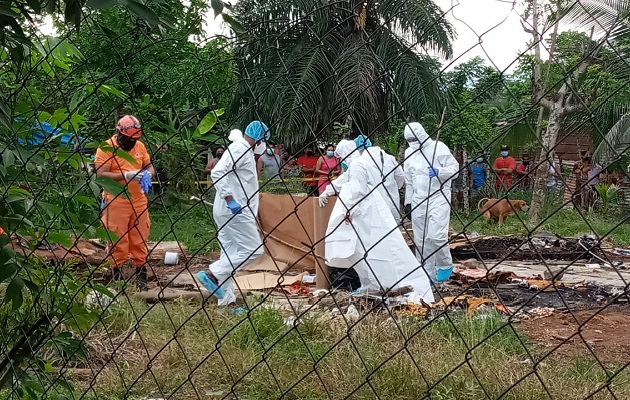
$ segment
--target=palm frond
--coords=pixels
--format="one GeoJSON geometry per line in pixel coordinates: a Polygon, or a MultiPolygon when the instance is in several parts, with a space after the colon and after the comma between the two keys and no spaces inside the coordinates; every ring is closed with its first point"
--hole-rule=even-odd
{"type": "Polygon", "coordinates": [[[437,4],[431,0],[380,0],[376,6],[378,14],[387,25],[391,26],[391,31],[401,33],[405,39],[415,46],[422,46],[447,58],[452,57],[452,49],[451,42],[455,36],[454,29],[447,20],[443,12],[437,4]]]}
{"type": "Polygon", "coordinates": [[[562,14],[564,14],[563,21],[572,24],[576,24],[583,28],[592,29],[599,34],[610,34],[614,38],[629,32],[628,15],[630,11],[630,2],[626,0],[576,0],[569,3],[562,14]]]}
{"type": "Polygon", "coordinates": [[[440,65],[438,61],[430,57],[415,53],[406,43],[402,42],[394,35],[383,39],[376,50],[380,58],[384,63],[384,70],[387,74],[387,81],[389,97],[390,111],[394,114],[402,112],[405,117],[418,118],[430,113],[438,115],[447,103],[446,95],[438,79],[440,72],[440,65]]]}
{"type": "Polygon", "coordinates": [[[435,77],[440,74],[435,59],[420,55],[414,51],[420,45],[447,55],[451,52],[452,27],[443,19],[440,9],[430,0],[382,0],[371,3],[361,19],[356,14],[357,0],[328,1],[314,0],[239,0],[234,17],[250,32],[240,36],[235,51],[239,77],[239,89],[234,109],[241,114],[244,122],[254,117],[263,118],[274,128],[274,135],[287,144],[301,144],[332,133],[333,122],[345,122],[349,115],[355,127],[367,135],[387,129],[388,104],[405,102],[415,115],[434,110],[444,97],[435,77]]]}
{"type": "Polygon", "coordinates": [[[629,113],[622,116],[620,120],[611,128],[605,136],[604,140],[598,146],[593,155],[593,160],[602,165],[608,165],[625,153],[630,147],[630,113],[629,113]]]}

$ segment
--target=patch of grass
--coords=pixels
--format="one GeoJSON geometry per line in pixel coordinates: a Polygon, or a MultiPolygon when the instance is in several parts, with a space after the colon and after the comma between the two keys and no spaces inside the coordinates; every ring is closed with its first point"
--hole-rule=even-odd
{"type": "MultiPolygon", "coordinates": [[[[619,215],[604,214],[599,212],[587,212],[565,208],[559,209],[559,204],[548,204],[545,208],[545,215],[549,216],[536,231],[548,231],[564,237],[575,237],[582,234],[594,233],[601,237],[608,237],[616,244],[620,246],[630,246],[630,224],[621,222],[623,217],[619,215]]],[[[477,232],[483,235],[504,235],[527,236],[531,230],[527,227],[527,213],[521,213],[517,216],[510,216],[502,226],[495,222],[487,221],[476,212],[468,214],[453,214],[451,221],[451,228],[458,232],[464,231],[469,234],[473,232],[477,232]]]]}
{"type": "MultiPolygon", "coordinates": [[[[110,313],[94,335],[110,338],[113,344],[104,339],[98,351],[109,355],[111,359],[93,382],[74,379],[79,393],[86,390],[100,398],[168,397],[182,399],[215,398],[269,399],[283,396],[288,399],[322,399],[335,398],[372,399],[377,397],[391,399],[425,398],[429,393],[432,399],[485,399],[490,398],[523,399],[548,398],[547,391],[555,398],[582,398],[607,383],[606,373],[596,364],[585,361],[569,362],[548,358],[534,367],[529,355],[532,351],[525,337],[518,335],[513,327],[495,313],[468,318],[459,313],[431,321],[404,319],[394,321],[385,314],[368,316],[355,324],[347,325],[341,317],[330,321],[330,314],[312,310],[296,326],[288,325],[277,311],[262,306],[239,316],[228,315],[211,304],[201,308],[198,303],[183,301],[150,306],[132,301],[120,301],[120,305],[110,313]],[[136,326],[138,331],[129,336],[129,328],[136,326]]],[[[610,384],[618,398],[630,398],[630,372],[622,371],[610,384]]],[[[93,361],[91,366],[97,372],[104,362],[93,361]]]]}
{"type": "Polygon", "coordinates": [[[176,206],[165,207],[156,205],[150,208],[151,222],[151,227],[150,240],[155,241],[182,241],[188,248],[191,253],[199,251],[202,255],[211,251],[215,251],[219,249],[216,237],[214,221],[212,215],[212,207],[205,204],[195,203],[189,205],[183,204],[176,206]]]}

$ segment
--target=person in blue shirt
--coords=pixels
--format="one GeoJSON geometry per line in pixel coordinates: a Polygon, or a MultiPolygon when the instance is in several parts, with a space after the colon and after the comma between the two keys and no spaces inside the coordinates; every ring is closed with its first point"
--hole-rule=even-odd
{"type": "Polygon", "coordinates": [[[483,196],[480,192],[483,187],[484,187],[487,180],[488,172],[488,165],[485,161],[485,158],[483,152],[479,152],[473,162],[470,166],[469,175],[471,191],[471,198],[472,202],[471,207],[476,207],[475,202],[479,200],[483,196]]]}

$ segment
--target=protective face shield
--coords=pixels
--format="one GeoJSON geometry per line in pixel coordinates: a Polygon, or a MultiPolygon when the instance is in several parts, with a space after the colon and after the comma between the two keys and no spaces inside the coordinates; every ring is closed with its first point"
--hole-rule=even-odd
{"type": "Polygon", "coordinates": [[[507,157],[509,153],[510,152],[503,150],[505,151],[501,151],[500,153],[502,157],[507,157]]]}
{"type": "Polygon", "coordinates": [[[121,133],[118,133],[117,138],[118,143],[119,147],[125,151],[130,151],[134,147],[137,142],[137,139],[134,139],[121,133]]]}

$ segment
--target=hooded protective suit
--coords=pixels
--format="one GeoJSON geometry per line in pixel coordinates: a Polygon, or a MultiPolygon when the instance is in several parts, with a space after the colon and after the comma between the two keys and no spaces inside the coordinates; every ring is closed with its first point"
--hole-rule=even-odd
{"type": "Polygon", "coordinates": [[[238,129],[234,129],[229,132],[228,140],[231,142],[233,142],[243,137],[243,132],[238,129]]]}
{"type": "Polygon", "coordinates": [[[225,292],[225,296],[219,300],[219,305],[229,305],[236,300],[233,281],[233,272],[244,267],[263,255],[264,250],[256,219],[259,205],[258,182],[256,164],[251,146],[243,137],[234,139],[210,174],[215,186],[216,192],[213,208],[213,214],[218,232],[218,238],[221,248],[220,259],[210,265],[210,269],[225,292]],[[227,206],[225,198],[231,195],[235,201],[243,207],[239,213],[234,215],[227,206]]]}
{"type": "Polygon", "coordinates": [[[414,290],[409,296],[410,301],[419,302],[421,298],[426,302],[433,302],[433,296],[428,278],[406,243],[389,209],[377,188],[382,181],[381,173],[371,154],[366,152],[354,159],[345,174],[347,180],[341,187],[338,199],[331,214],[326,235],[326,258],[329,265],[340,268],[354,267],[361,281],[362,290],[376,291],[408,286],[412,286],[414,290]],[[344,222],[347,216],[351,218],[351,223],[344,222]]]}
{"type": "Polygon", "coordinates": [[[405,204],[411,204],[412,210],[412,224],[417,255],[431,278],[435,280],[443,280],[438,277],[438,270],[452,270],[453,263],[448,244],[448,232],[450,217],[451,184],[450,180],[456,176],[459,170],[459,164],[444,143],[431,140],[420,123],[411,123],[406,126],[404,134],[407,140],[416,138],[418,142],[411,142],[405,153],[404,171],[406,187],[405,204]],[[429,167],[437,168],[438,172],[435,177],[429,178],[429,167]]]}
{"type": "Polygon", "coordinates": [[[335,155],[340,161],[344,170],[346,170],[352,159],[356,158],[360,154],[356,150],[356,143],[352,140],[342,139],[335,148],[335,155]]]}
{"type": "MultiPolygon", "coordinates": [[[[365,152],[369,153],[374,163],[380,174],[377,189],[381,195],[388,207],[397,224],[400,224],[400,197],[399,190],[405,182],[403,170],[394,157],[390,155],[378,147],[369,147],[365,152]]],[[[348,177],[345,173],[331,182],[322,195],[326,198],[340,192],[342,187],[348,180],[348,177]]],[[[346,159],[348,165],[359,156],[359,152],[355,152],[356,156],[351,156],[346,159]]]]}
{"type": "Polygon", "coordinates": [[[405,179],[403,169],[398,163],[395,158],[378,147],[371,147],[364,151],[370,155],[380,173],[380,181],[377,189],[387,204],[397,224],[400,223],[400,190],[405,183],[405,179]]]}

